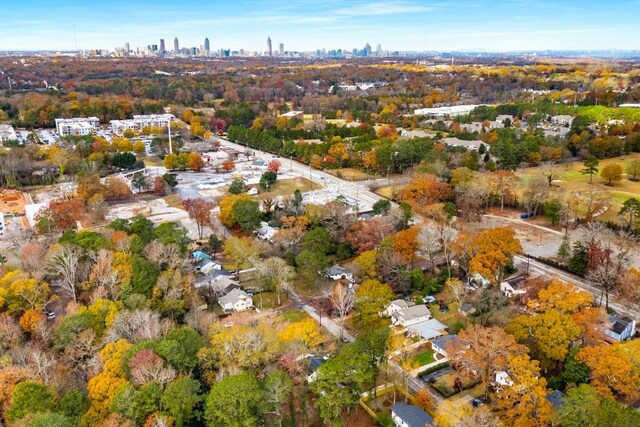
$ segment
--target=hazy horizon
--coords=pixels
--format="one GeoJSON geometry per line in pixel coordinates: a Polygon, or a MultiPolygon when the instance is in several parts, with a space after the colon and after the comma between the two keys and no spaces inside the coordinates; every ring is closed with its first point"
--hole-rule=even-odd
{"type": "Polygon", "coordinates": [[[79,49],[113,49],[129,42],[131,49],[159,43],[163,37],[167,50],[172,50],[174,37],[178,37],[181,47],[199,47],[208,36],[213,51],[223,48],[265,51],[267,36],[271,36],[274,52],[283,42],[286,50],[303,51],[362,48],[368,42],[374,50],[379,43],[385,51],[469,51],[498,52],[579,50],[583,51],[612,50],[637,50],[640,30],[634,21],[635,12],[640,11],[640,0],[607,2],[568,0],[560,3],[548,0],[517,0],[500,5],[488,0],[423,1],[407,0],[371,1],[366,0],[313,2],[306,0],[292,0],[287,2],[239,0],[232,3],[216,1],[208,2],[197,0],[183,7],[167,0],[128,3],[122,0],[114,0],[101,6],[75,1],[63,4],[54,4],[41,0],[0,0],[4,21],[0,29],[0,51],[25,50],[72,50],[79,49]]]}

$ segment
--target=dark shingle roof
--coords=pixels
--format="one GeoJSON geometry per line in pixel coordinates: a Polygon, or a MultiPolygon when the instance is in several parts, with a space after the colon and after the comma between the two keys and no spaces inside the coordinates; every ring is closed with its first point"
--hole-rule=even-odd
{"type": "Polygon", "coordinates": [[[631,324],[632,320],[627,317],[623,317],[614,322],[610,330],[617,334],[620,334],[631,324]]]}
{"type": "Polygon", "coordinates": [[[558,390],[554,390],[546,396],[547,400],[552,404],[554,408],[557,408],[562,405],[566,396],[565,394],[558,390]]]}
{"type": "Polygon", "coordinates": [[[431,425],[433,421],[433,418],[423,410],[416,406],[403,403],[397,403],[392,408],[393,413],[404,421],[408,427],[423,427],[426,425],[431,425]]]}

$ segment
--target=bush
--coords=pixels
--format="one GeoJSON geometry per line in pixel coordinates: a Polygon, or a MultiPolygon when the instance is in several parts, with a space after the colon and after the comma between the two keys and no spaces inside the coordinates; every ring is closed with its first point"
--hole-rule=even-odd
{"type": "Polygon", "coordinates": [[[389,411],[386,410],[381,412],[376,416],[375,420],[377,424],[383,427],[393,427],[394,423],[391,415],[389,411]]]}

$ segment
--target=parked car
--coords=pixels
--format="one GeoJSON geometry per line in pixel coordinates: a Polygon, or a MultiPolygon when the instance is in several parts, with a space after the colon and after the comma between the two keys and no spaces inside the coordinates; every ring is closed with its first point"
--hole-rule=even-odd
{"type": "Polygon", "coordinates": [[[443,313],[445,313],[449,311],[448,305],[444,303],[440,303],[439,306],[439,310],[443,313]]]}
{"type": "Polygon", "coordinates": [[[425,303],[431,303],[436,301],[436,298],[434,296],[430,295],[429,295],[424,298],[425,303]]]}
{"type": "Polygon", "coordinates": [[[484,402],[479,398],[476,398],[472,399],[471,403],[473,407],[478,407],[484,404],[484,402]]]}
{"type": "Polygon", "coordinates": [[[54,320],[56,317],[56,313],[50,310],[45,307],[44,309],[43,307],[43,311],[48,320],[54,320]]]}

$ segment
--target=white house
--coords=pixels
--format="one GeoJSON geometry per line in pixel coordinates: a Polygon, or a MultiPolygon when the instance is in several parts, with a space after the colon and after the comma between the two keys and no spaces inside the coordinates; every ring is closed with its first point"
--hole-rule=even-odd
{"type": "Polygon", "coordinates": [[[525,276],[515,276],[504,281],[500,283],[500,289],[503,294],[508,297],[512,297],[526,293],[526,289],[524,289],[525,276]]]}
{"type": "Polygon", "coordinates": [[[238,312],[247,310],[253,307],[253,302],[252,297],[240,289],[235,288],[223,296],[218,298],[218,303],[225,312],[238,312]]]}
{"type": "Polygon", "coordinates": [[[406,301],[402,299],[398,299],[392,301],[385,309],[381,314],[381,317],[390,317],[395,313],[402,310],[414,305],[414,303],[410,301],[406,301]]]}
{"type": "Polygon", "coordinates": [[[507,372],[502,370],[503,371],[498,371],[495,373],[495,377],[494,381],[497,385],[505,387],[509,387],[513,385],[513,381],[512,380],[507,372]]]}
{"type": "Polygon", "coordinates": [[[407,329],[410,335],[422,338],[422,339],[429,340],[446,335],[448,327],[436,319],[432,318],[432,319],[425,320],[409,325],[407,329]]]}
{"type": "Polygon", "coordinates": [[[406,327],[431,319],[431,314],[429,310],[426,305],[415,305],[400,310],[393,313],[391,317],[393,325],[398,325],[406,327]]]}
{"type": "Polygon", "coordinates": [[[284,117],[288,119],[297,118],[303,119],[304,111],[294,111],[296,110],[281,114],[280,117],[284,117]]]}
{"type": "Polygon", "coordinates": [[[611,327],[605,330],[606,335],[615,341],[619,341],[619,342],[627,340],[631,338],[635,335],[636,329],[636,321],[631,319],[628,317],[619,317],[616,315],[611,315],[609,318],[611,325],[611,327]]]}
{"type": "Polygon", "coordinates": [[[452,346],[453,345],[460,342],[465,342],[462,340],[460,340],[456,334],[450,334],[452,335],[447,335],[440,338],[435,339],[431,341],[432,350],[437,353],[448,359],[449,355],[446,349],[449,345],[450,342],[452,346]]]}
{"type": "Polygon", "coordinates": [[[341,265],[336,264],[331,267],[327,269],[325,275],[333,280],[347,280],[351,282],[355,282],[354,281],[353,273],[349,270],[341,265]]]}
{"type": "Polygon", "coordinates": [[[423,410],[417,406],[404,403],[396,403],[392,408],[391,412],[392,420],[396,427],[423,427],[432,425],[433,421],[433,418],[423,410]]]}

